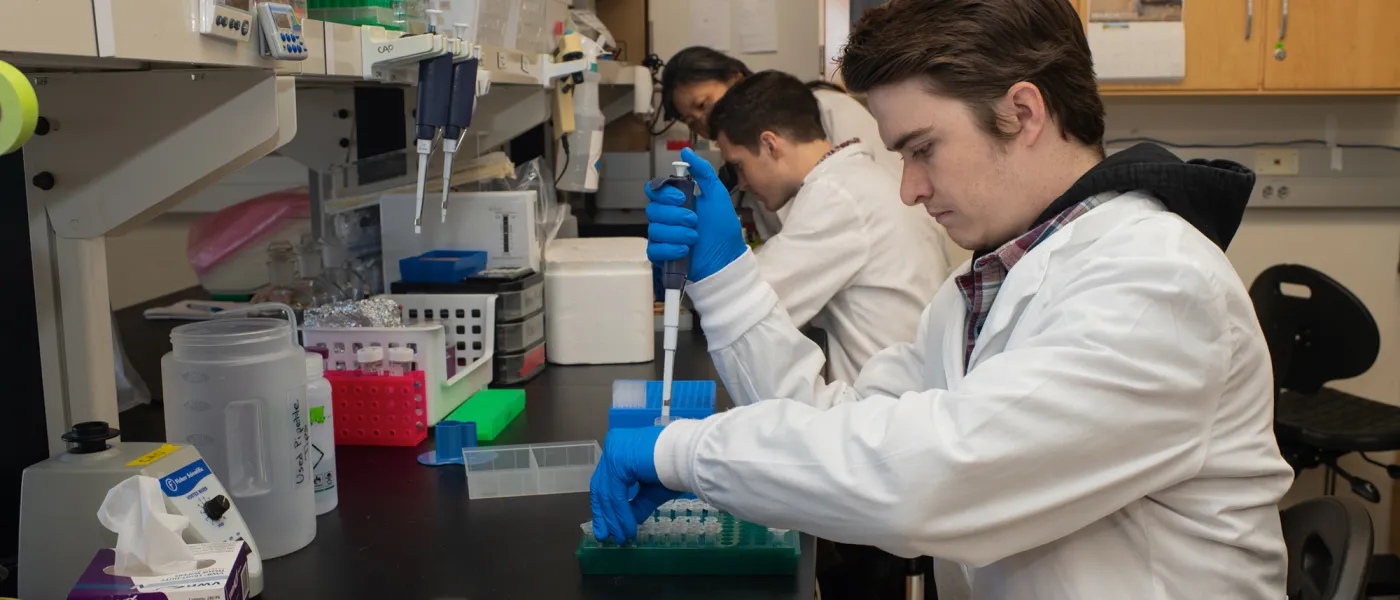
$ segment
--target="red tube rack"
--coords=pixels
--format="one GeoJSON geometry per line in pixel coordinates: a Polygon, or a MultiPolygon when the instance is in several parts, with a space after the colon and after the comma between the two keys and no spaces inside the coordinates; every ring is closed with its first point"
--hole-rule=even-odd
{"type": "Polygon", "coordinates": [[[381,446],[416,446],[427,438],[428,430],[425,380],[423,371],[417,371],[401,376],[367,374],[361,371],[332,371],[325,371],[325,377],[331,382],[336,445],[381,446]]]}

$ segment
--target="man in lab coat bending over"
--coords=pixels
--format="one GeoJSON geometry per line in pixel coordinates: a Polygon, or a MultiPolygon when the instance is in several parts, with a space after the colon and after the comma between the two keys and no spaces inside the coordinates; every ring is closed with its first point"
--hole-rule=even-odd
{"type": "Polygon", "coordinates": [[[1223,252],[1239,225],[1254,177],[1229,161],[1182,161],[1157,146],[1140,146],[1103,158],[1103,111],[1081,22],[1067,0],[893,0],[868,12],[853,28],[841,65],[849,87],[867,93],[884,143],[904,156],[901,197],[933,214],[955,242],[976,252],[940,289],[923,315],[915,342],[885,349],[868,362],[853,385],[820,380],[820,351],[797,332],[743,246],[727,195],[707,178],[694,215],[675,210],[651,210],[656,222],[695,229],[691,272],[710,272],[688,290],[703,320],[714,361],[738,407],[704,420],[610,433],[591,487],[595,534],[619,540],[634,534],[638,516],[683,489],[745,519],[838,541],[878,546],[897,554],[934,556],[939,598],[1073,600],[1277,600],[1285,596],[1285,550],[1276,506],[1293,479],[1272,434],[1272,378],[1268,351],[1246,290],[1223,252]]]}
{"type": "MultiPolygon", "coordinates": [[[[737,167],[743,185],[783,220],[783,230],[754,251],[755,265],[796,328],[812,324],[826,331],[831,379],[853,383],[862,366],[881,349],[914,340],[921,313],[947,275],[941,230],[927,213],[900,203],[898,181],[876,162],[862,139],[844,140],[834,146],[825,139],[818,102],[808,87],[793,76],[768,70],[751,76],[734,85],[713,108],[708,122],[725,161],[737,167]]],[[[648,252],[655,262],[684,257],[698,236],[691,220],[683,216],[681,226],[658,222],[650,228],[675,243],[652,243],[648,252]]],[[[682,158],[692,163],[695,177],[714,179],[713,168],[688,150],[682,158]]],[[[678,207],[657,203],[648,208],[662,219],[678,207]]],[[[668,196],[675,204],[684,201],[678,190],[669,188],[648,193],[668,196]]],[[[694,281],[709,276],[704,270],[691,272],[694,281]]]]}

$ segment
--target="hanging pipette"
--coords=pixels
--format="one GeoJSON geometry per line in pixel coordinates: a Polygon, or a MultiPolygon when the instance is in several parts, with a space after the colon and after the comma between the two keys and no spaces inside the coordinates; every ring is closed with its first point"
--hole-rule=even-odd
{"type": "Polygon", "coordinates": [[[443,186],[441,198],[441,223],[447,223],[448,199],[451,185],[453,157],[459,148],[471,123],[476,98],[479,58],[474,56],[453,64],[450,107],[444,131],[443,148],[444,152],[443,175],[443,186]]]}
{"type": "Polygon", "coordinates": [[[449,53],[419,62],[417,116],[416,149],[419,157],[416,193],[416,202],[414,223],[415,233],[421,233],[421,221],[428,165],[435,139],[447,122],[451,97],[452,57],[449,53]]]}

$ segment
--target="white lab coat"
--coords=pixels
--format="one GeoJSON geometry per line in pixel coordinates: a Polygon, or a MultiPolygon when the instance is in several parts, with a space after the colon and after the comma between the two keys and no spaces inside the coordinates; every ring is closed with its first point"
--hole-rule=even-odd
{"type": "Polygon", "coordinates": [[[1221,249],[1145,193],[1131,192],[1104,203],[1049,237],[1020,260],[1004,283],[976,343],[970,372],[963,374],[965,302],[950,278],[923,316],[916,342],[883,350],[867,364],[854,386],[820,380],[821,354],[791,324],[748,255],[688,289],[703,320],[715,363],[735,404],[746,405],[700,421],[681,421],[664,430],[654,452],[659,476],[667,487],[687,490],[744,518],[840,541],[878,546],[901,556],[933,555],[941,599],[952,600],[1283,599],[1286,561],[1277,504],[1292,482],[1292,471],[1280,456],[1272,429],[1272,381],[1268,351],[1246,291],[1221,249]]]}
{"type": "MultiPolygon", "coordinates": [[[[896,194],[902,172],[902,158],[898,153],[887,150],[881,141],[877,123],[869,111],[861,103],[845,93],[831,90],[821,89],[814,91],[821,113],[821,120],[829,142],[835,146],[857,137],[864,144],[871,159],[894,177],[896,194]]],[[[743,205],[752,211],[761,238],[767,239],[780,232],[785,216],[781,210],[776,213],[767,210],[757,198],[747,194],[743,205]]]]}
{"type": "Polygon", "coordinates": [[[821,161],[806,177],[799,192],[782,210],[784,229],[756,250],[757,265],[764,281],[771,285],[791,320],[799,328],[812,324],[826,331],[830,372],[833,379],[853,383],[862,366],[881,349],[913,341],[920,315],[948,274],[940,227],[922,208],[911,208],[900,202],[898,183],[873,162],[865,144],[852,144],[821,161]]]}

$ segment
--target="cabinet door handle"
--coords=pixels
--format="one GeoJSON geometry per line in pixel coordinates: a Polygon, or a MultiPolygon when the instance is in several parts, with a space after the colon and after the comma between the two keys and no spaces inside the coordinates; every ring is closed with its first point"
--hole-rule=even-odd
{"type": "Polygon", "coordinates": [[[1288,21],[1288,14],[1289,0],[1281,0],[1282,10],[1278,39],[1275,45],[1274,52],[1274,58],[1278,61],[1282,61],[1286,59],[1287,54],[1284,45],[1284,41],[1286,37],[1288,21]]]}
{"type": "Polygon", "coordinates": [[[1246,0],[1247,12],[1247,16],[1245,32],[1245,39],[1250,40],[1252,36],[1252,28],[1254,12],[1254,0],[1246,0]]]}

